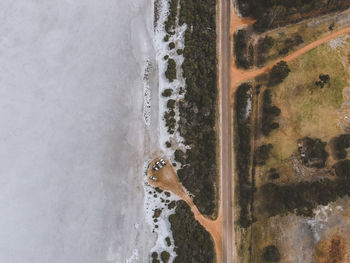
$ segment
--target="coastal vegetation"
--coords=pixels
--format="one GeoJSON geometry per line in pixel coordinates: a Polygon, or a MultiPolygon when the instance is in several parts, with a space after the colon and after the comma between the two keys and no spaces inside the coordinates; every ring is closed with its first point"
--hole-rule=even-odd
{"type": "Polygon", "coordinates": [[[176,63],[174,59],[169,58],[168,61],[167,70],[166,68],[165,74],[166,78],[171,82],[172,82],[177,78],[176,74],[177,76],[176,67],[176,63]]]}
{"type": "Polygon", "coordinates": [[[197,263],[207,262],[209,263],[214,262],[215,253],[214,250],[214,244],[212,239],[210,235],[203,227],[195,218],[189,206],[185,202],[181,200],[182,201],[177,201],[175,213],[169,216],[169,221],[171,225],[171,230],[173,234],[174,241],[175,247],[175,251],[177,255],[173,262],[176,263],[186,263],[190,262],[197,263]]]}
{"type": "Polygon", "coordinates": [[[184,139],[185,144],[191,146],[186,152],[186,156],[183,162],[186,166],[182,167],[178,170],[178,174],[181,181],[188,191],[194,195],[194,202],[201,213],[208,215],[213,215],[216,210],[216,199],[217,195],[216,182],[216,133],[215,128],[217,91],[216,86],[216,27],[215,23],[216,7],[216,1],[212,0],[187,0],[185,1],[180,1],[179,21],[180,25],[186,23],[187,27],[185,34],[185,47],[183,50],[184,61],[182,65],[183,75],[186,80],[186,87],[184,95],[184,100],[179,102],[179,110],[180,114],[179,129],[180,134],[184,139]]]}

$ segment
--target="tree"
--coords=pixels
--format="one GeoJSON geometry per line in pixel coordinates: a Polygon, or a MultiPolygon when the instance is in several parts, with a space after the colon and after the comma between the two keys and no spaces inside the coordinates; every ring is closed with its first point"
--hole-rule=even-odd
{"type": "Polygon", "coordinates": [[[319,78],[322,82],[326,84],[327,83],[329,82],[330,78],[331,77],[327,74],[321,74],[320,73],[319,78]]]}
{"type": "Polygon", "coordinates": [[[270,82],[269,84],[273,86],[274,85],[281,83],[287,77],[291,70],[290,69],[286,61],[281,61],[274,65],[270,73],[270,82]]]}
{"type": "Polygon", "coordinates": [[[166,89],[162,92],[162,96],[165,97],[170,97],[172,94],[172,89],[166,89]]]}
{"type": "Polygon", "coordinates": [[[279,251],[277,247],[273,245],[271,245],[266,247],[265,247],[263,251],[263,259],[267,262],[279,262],[280,260],[280,255],[279,251]]]}

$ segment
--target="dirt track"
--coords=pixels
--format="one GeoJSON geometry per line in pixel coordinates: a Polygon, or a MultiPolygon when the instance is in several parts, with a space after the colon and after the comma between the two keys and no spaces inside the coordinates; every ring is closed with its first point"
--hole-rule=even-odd
{"type": "Polygon", "coordinates": [[[235,66],[234,61],[231,61],[231,95],[232,95],[237,85],[242,82],[267,72],[271,69],[273,65],[282,60],[287,62],[291,61],[295,59],[316,47],[333,39],[343,35],[350,32],[350,26],[345,28],[341,29],[321,38],[320,39],[309,44],[303,47],[289,55],[283,58],[279,59],[268,65],[262,68],[250,71],[246,71],[239,69],[235,66]]]}

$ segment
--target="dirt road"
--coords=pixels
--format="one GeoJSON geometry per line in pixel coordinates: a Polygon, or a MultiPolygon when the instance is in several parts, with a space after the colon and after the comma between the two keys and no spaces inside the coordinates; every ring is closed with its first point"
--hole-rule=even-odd
{"type": "Polygon", "coordinates": [[[238,84],[249,79],[251,79],[259,75],[267,72],[271,69],[273,65],[282,60],[288,62],[293,60],[322,44],[323,44],[333,39],[341,36],[345,34],[350,33],[350,26],[345,28],[341,29],[319,39],[303,47],[289,55],[283,58],[277,60],[266,66],[262,68],[247,71],[241,70],[236,68],[233,62],[231,60],[231,87],[232,85],[231,96],[232,96],[235,89],[238,84]]]}
{"type": "Polygon", "coordinates": [[[220,126],[220,160],[220,179],[221,199],[219,211],[222,217],[222,262],[231,262],[233,257],[234,250],[233,249],[233,212],[232,163],[232,116],[230,108],[230,50],[230,1],[224,0],[220,0],[218,7],[218,18],[217,25],[219,26],[218,35],[218,79],[220,126]]]}

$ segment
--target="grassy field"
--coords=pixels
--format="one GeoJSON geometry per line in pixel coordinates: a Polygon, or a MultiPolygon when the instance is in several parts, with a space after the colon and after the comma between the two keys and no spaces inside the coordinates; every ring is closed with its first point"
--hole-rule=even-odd
{"type": "Polygon", "coordinates": [[[281,167],[282,171],[291,173],[290,157],[297,149],[297,140],[302,137],[308,136],[320,138],[325,141],[342,132],[337,111],[341,106],[343,102],[343,89],[349,85],[350,75],[346,69],[347,59],[347,54],[350,54],[350,43],[348,40],[347,43],[342,49],[332,49],[328,43],[321,46],[305,54],[298,59],[290,63],[291,72],[284,82],[272,89],[272,103],[280,108],[282,112],[279,120],[280,128],[272,132],[270,136],[264,139],[266,143],[272,143],[274,146],[271,153],[271,157],[264,169],[266,170],[272,167],[281,167]],[[315,83],[318,79],[320,74],[328,74],[331,81],[322,88],[316,86],[315,83]]]}
{"type": "MultiPolygon", "coordinates": [[[[302,218],[292,213],[280,215],[276,217],[269,217],[260,205],[263,195],[259,195],[259,190],[263,184],[272,183],[279,185],[288,185],[293,184],[297,185],[300,181],[307,180],[314,176],[318,177],[323,171],[305,167],[305,176],[296,175],[293,156],[297,156],[298,139],[305,137],[316,137],[325,142],[336,136],[345,132],[342,123],[344,116],[341,112],[350,111],[350,104],[345,106],[344,101],[350,101],[349,93],[346,97],[344,90],[350,86],[350,36],[349,39],[341,38],[322,45],[301,56],[288,64],[291,70],[287,78],[280,84],[271,88],[272,94],[272,104],[281,109],[281,114],[275,119],[279,124],[279,128],[271,132],[269,136],[259,136],[256,141],[256,145],[269,144],[273,145],[267,164],[256,167],[255,180],[257,190],[254,200],[254,215],[257,220],[249,227],[236,230],[239,253],[241,262],[262,262],[262,251],[266,246],[275,245],[280,248],[283,258],[283,262],[295,262],[292,257],[298,246],[291,247],[293,242],[307,244],[309,252],[314,248],[306,242],[313,242],[312,236],[309,236],[300,229],[302,218]],[[330,79],[322,89],[314,83],[319,80],[320,73],[329,75],[330,79]],[[268,175],[271,168],[276,168],[281,178],[273,180],[269,179],[268,175]],[[292,233],[296,233],[296,237],[290,242],[288,236],[292,233]],[[300,241],[296,241],[299,235],[300,241]]],[[[330,154],[325,167],[331,168],[334,162],[328,145],[326,149],[330,154]]],[[[313,255],[308,252],[308,259],[304,262],[311,262],[313,255]]],[[[258,85],[258,78],[252,82],[252,86],[258,85]]],[[[324,173],[332,179],[328,170],[324,173]]],[[[294,158],[301,165],[300,159],[294,158]]],[[[262,87],[261,94],[266,87],[262,87]]],[[[315,36],[309,36],[311,40],[315,36]]]]}

